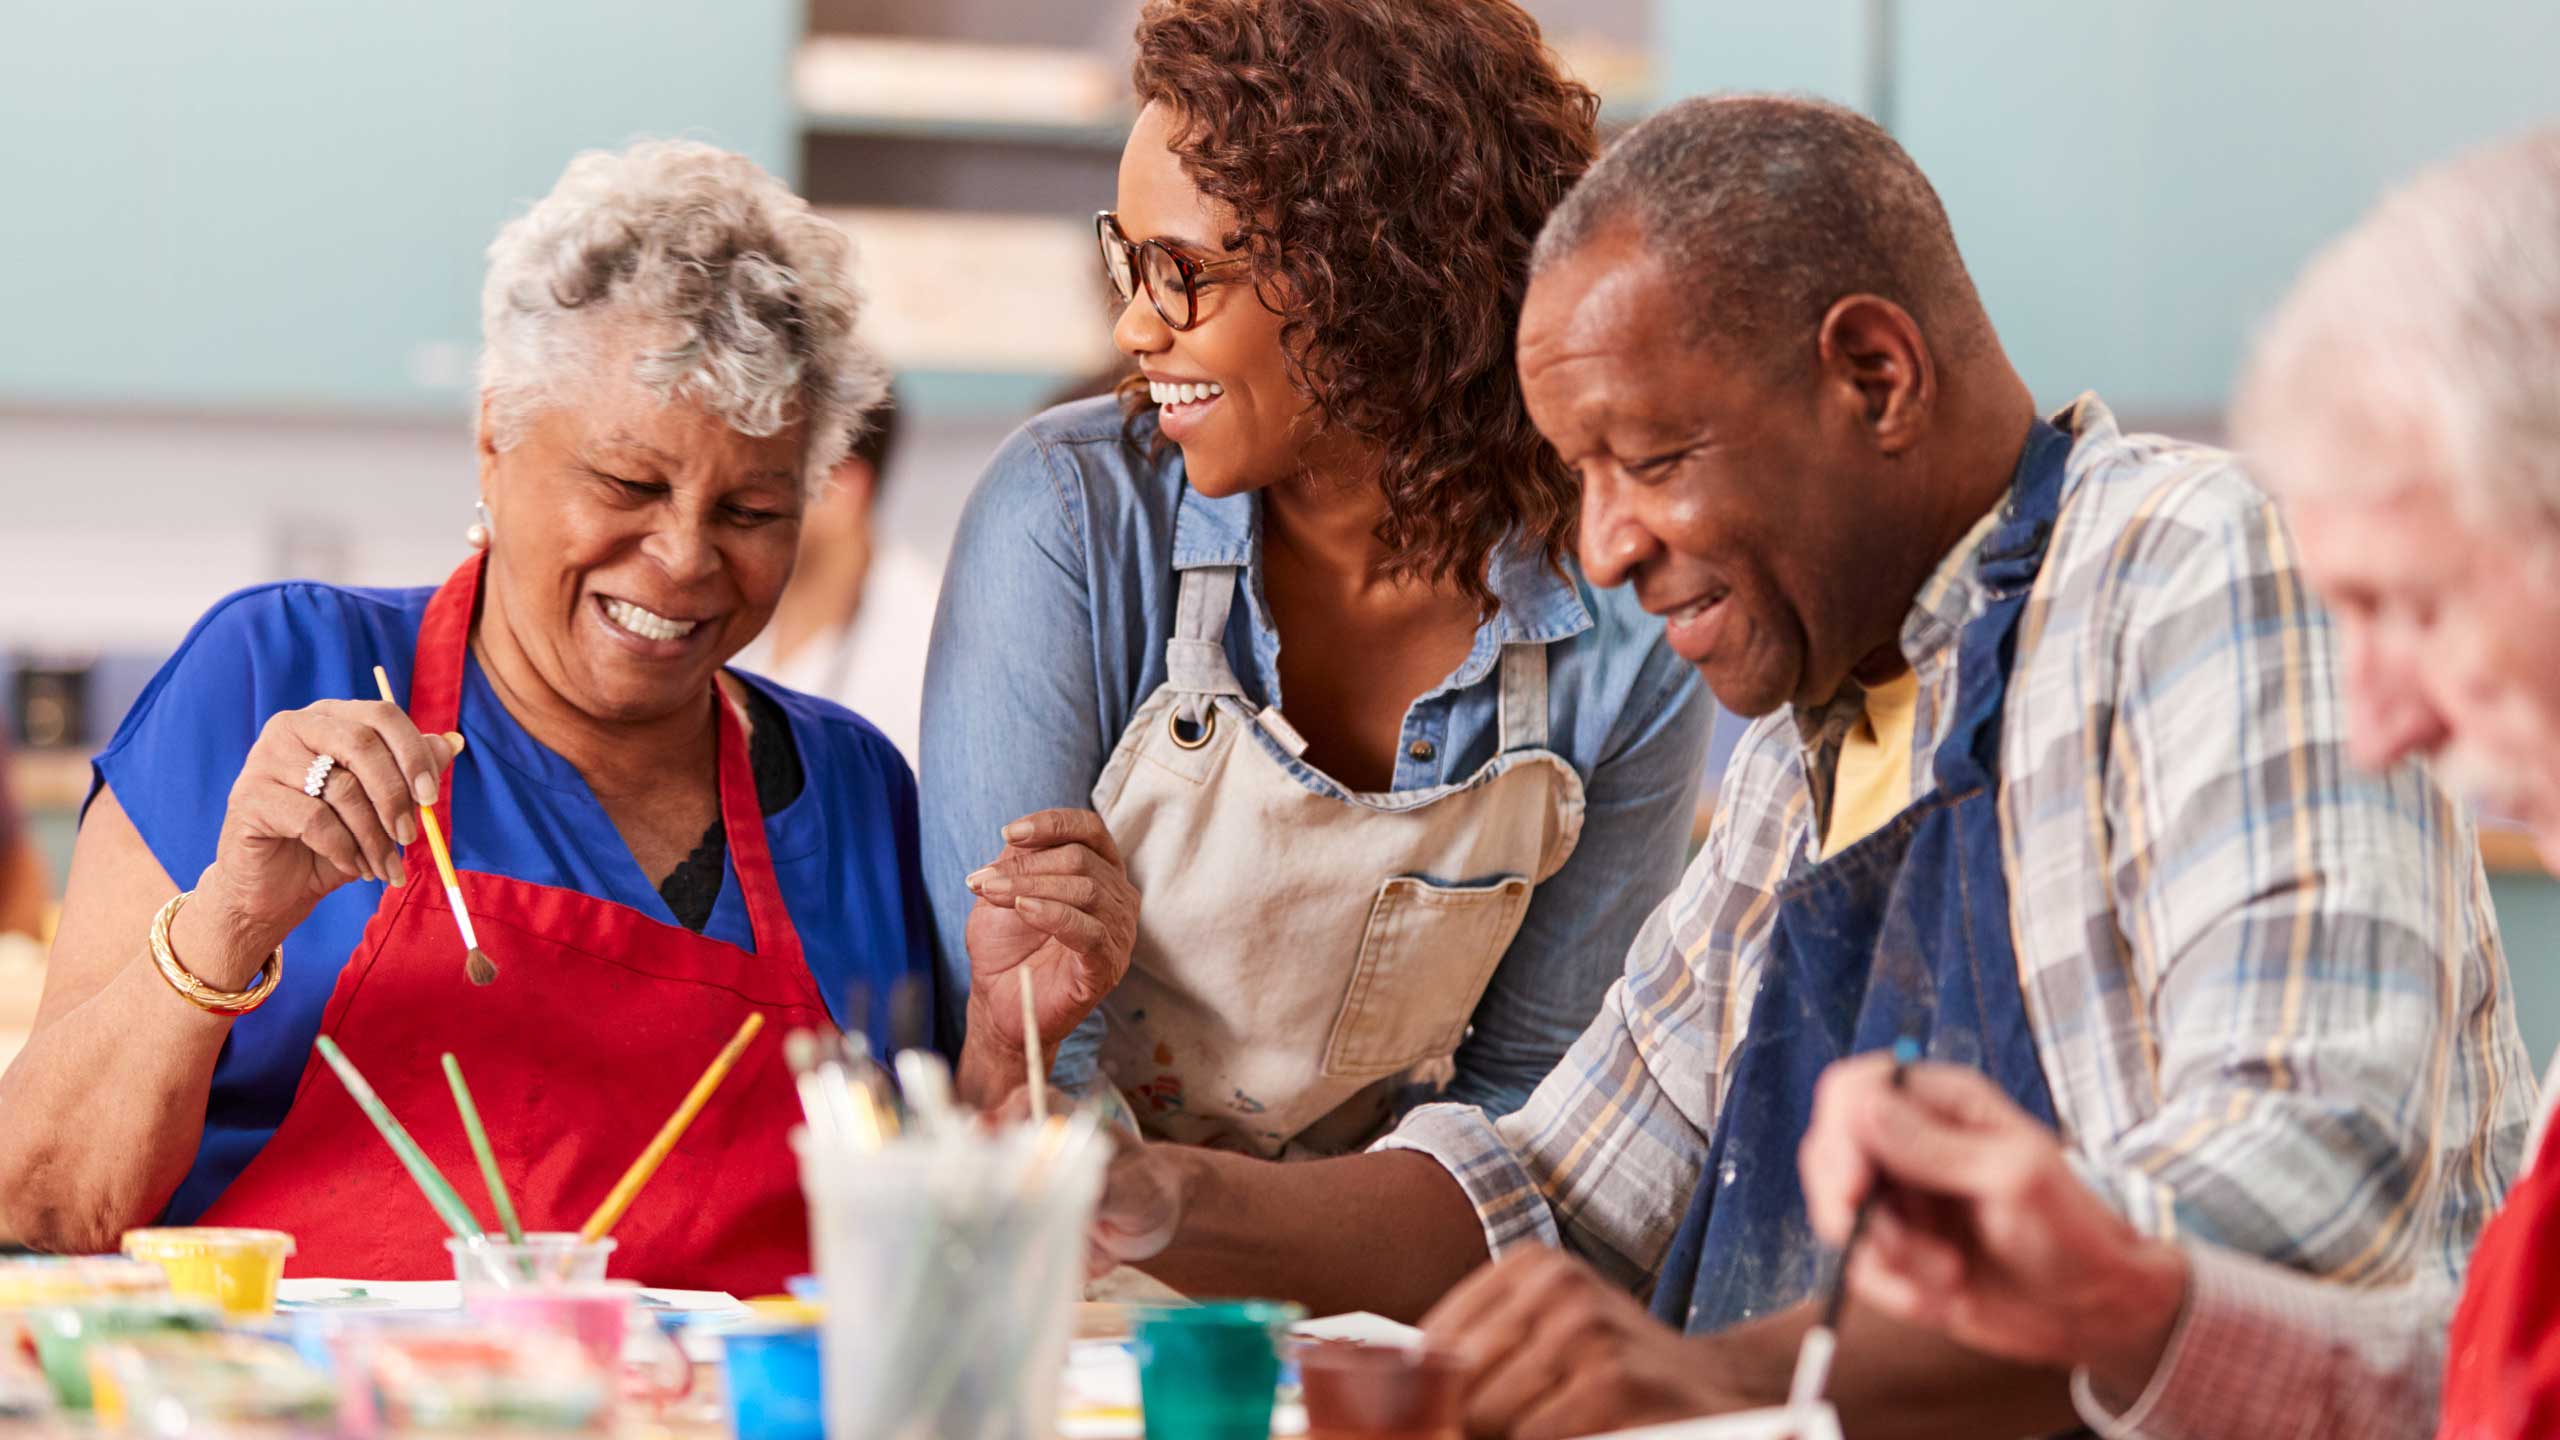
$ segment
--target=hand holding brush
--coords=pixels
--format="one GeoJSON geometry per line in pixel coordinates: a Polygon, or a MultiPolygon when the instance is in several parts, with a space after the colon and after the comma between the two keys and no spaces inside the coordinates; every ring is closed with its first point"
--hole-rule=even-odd
{"type": "Polygon", "coordinates": [[[1961,1064],[1887,1065],[1882,1054],[1845,1060],[1825,1074],[1799,1161],[1809,1213],[1817,1234],[1847,1239],[1875,1191],[1891,1189],[1882,1214],[1869,1219],[1850,1266],[1865,1311],[1942,1334],[1970,1350],[2009,1361],[2056,1369],[2085,1368],[2102,1392],[2130,1398],[2145,1390],[2186,1302],[2191,1265],[2181,1245],[2136,1231],[2082,1178],[2054,1129],[2028,1114],[1989,1077],[1961,1064]]]}
{"type": "MultiPolygon", "coordinates": [[[[1837,1343],[1838,1326],[1848,1291],[1850,1265],[1878,1201],[1887,1186],[1883,1175],[1876,1174],[1858,1203],[1823,1302],[1823,1308],[1817,1323],[1804,1335],[1789,1392],[1788,1409],[1798,1410],[1820,1403],[1837,1343]]],[[[1920,1057],[1919,1045],[1907,1037],[1897,1040],[1892,1050],[1891,1086],[1898,1091],[1905,1087],[1910,1067],[1920,1057]]]]}
{"type": "MultiPolygon", "coordinates": [[[[430,803],[422,799],[418,805],[419,818],[429,844],[466,951],[465,964],[466,975],[474,986],[487,986],[498,978],[497,965],[479,946],[442,831],[430,803]]],[[[383,667],[376,665],[373,672],[382,701],[387,704],[396,704],[388,676],[383,667]]]]}

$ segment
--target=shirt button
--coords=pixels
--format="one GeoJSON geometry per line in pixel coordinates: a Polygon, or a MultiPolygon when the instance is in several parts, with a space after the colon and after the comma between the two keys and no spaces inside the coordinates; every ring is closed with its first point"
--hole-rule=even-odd
{"type": "Polygon", "coordinates": [[[1436,746],[1428,740],[1417,740],[1410,745],[1408,752],[1411,758],[1417,761],[1429,761],[1436,755],[1436,746]]]}

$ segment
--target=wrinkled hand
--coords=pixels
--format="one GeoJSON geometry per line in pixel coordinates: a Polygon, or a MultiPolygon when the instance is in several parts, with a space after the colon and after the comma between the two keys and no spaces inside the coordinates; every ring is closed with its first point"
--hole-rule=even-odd
{"type": "Polygon", "coordinates": [[[962,1097],[983,1104],[990,1095],[991,1075],[1018,1073],[1025,1047],[1021,1002],[1022,976],[1031,974],[1043,1058],[1099,1005],[1127,971],[1137,932],[1139,897],[1106,825],[1094,812],[1062,809],[1036,812],[1005,827],[1006,846],[994,860],[967,878],[978,899],[964,931],[972,971],[962,1083],[962,1097]]]}
{"type": "MultiPolygon", "coordinates": [[[[1121,1266],[1139,1264],[1163,1252],[1173,1240],[1183,1215],[1186,1193],[1175,1150],[1145,1141],[1131,1130],[1115,1125],[1105,1131],[1114,1148],[1088,1238],[1086,1280],[1097,1280],[1121,1266]]],[[[1001,1101],[982,1112],[990,1126],[1027,1124],[1030,1112],[1027,1085],[1016,1085],[1001,1101]]]]}
{"type": "Polygon", "coordinates": [[[199,896],[219,906],[247,933],[279,938],[301,922],[322,897],[359,878],[406,884],[403,849],[417,837],[417,807],[435,801],[442,774],[462,749],[461,735],[423,736],[400,707],[378,701],[326,701],[271,716],[245,760],[228,799],[213,866],[198,883],[199,896]],[[305,777],[316,756],[325,753],[336,761],[318,799],[304,794],[305,777]]]}
{"type": "Polygon", "coordinates": [[[2111,1390],[2137,1395],[2158,1362],[2185,1299],[2187,1268],[2182,1251],[2139,1235],[2071,1170],[2056,1134],[2016,1107],[1993,1082],[1968,1067],[1915,1065],[1896,1089],[1890,1056],[1875,1054],[1842,1061],[1824,1072],[1798,1162],[1814,1231],[1834,1246],[1846,1239],[1857,1205],[1882,1176],[1892,1183],[1874,1208],[1850,1268],[1850,1287],[1862,1303],[1895,1318],[1941,1331],[1964,1346],[2008,1359],[2057,1367],[2087,1366],[2111,1390]]]}
{"type": "Polygon", "coordinates": [[[1634,1297],[1583,1262],[1560,1251],[1541,1248],[1514,1252],[1474,1272],[1433,1308],[1422,1324],[1428,1343],[1455,1353],[1468,1373],[1467,1423],[1470,1435],[1530,1440],[1587,1435],[1743,1408],[1739,1398],[1719,1388],[1705,1347],[1660,1323],[1634,1297]]]}

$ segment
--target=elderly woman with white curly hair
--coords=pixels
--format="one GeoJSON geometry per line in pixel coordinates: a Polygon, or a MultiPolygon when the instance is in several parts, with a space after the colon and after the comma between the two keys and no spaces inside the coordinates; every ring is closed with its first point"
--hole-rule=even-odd
{"type": "Polygon", "coordinates": [[[895,986],[931,984],[913,779],[892,745],[849,711],[723,669],[767,622],[792,568],[800,508],[884,390],[879,366],[857,341],[847,242],[747,160],[699,144],[656,142],[583,155],[488,251],[475,551],[440,587],[376,591],[287,582],[229,596],[201,620],[98,758],[37,1030],[0,1087],[0,1238],[51,1250],[113,1249],[122,1228],[160,1221],[283,1228],[298,1238],[297,1273],[413,1278],[445,1271],[444,1228],[341,1085],[316,1065],[315,1037],[332,1036],[447,1176],[475,1173],[438,1056],[458,1056],[526,1229],[577,1227],[747,1015],[768,1024],[617,1228],[616,1272],[667,1285],[766,1292],[806,1265],[807,1231],[786,1136],[797,1104],[776,1044],[794,1026],[879,1019],[895,986]],[[445,824],[470,923],[495,971],[472,964],[422,834],[427,802],[445,824]],[[384,666],[399,703],[379,700],[374,666],[384,666]]]}

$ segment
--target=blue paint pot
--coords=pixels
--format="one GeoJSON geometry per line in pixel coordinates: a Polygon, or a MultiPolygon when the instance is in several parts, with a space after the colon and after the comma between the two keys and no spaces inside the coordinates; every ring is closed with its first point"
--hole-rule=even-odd
{"type": "Polygon", "coordinates": [[[731,1430],[738,1440],[825,1440],[825,1420],[821,1389],[820,1336],[816,1327],[744,1329],[723,1336],[731,1430]]]}

